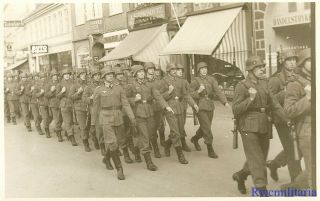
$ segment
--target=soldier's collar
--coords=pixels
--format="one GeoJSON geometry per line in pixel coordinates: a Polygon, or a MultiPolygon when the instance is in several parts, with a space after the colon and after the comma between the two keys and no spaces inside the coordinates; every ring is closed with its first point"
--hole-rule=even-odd
{"type": "Polygon", "coordinates": [[[258,80],[253,74],[249,73],[247,77],[247,80],[253,83],[253,84],[257,84],[258,82],[258,80]]]}
{"type": "Polygon", "coordinates": [[[136,81],[139,85],[140,83],[140,85],[145,83],[145,79],[140,79],[136,78],[136,81]]]}
{"type": "Polygon", "coordinates": [[[109,88],[112,88],[113,87],[113,83],[105,81],[105,86],[109,88]]]}

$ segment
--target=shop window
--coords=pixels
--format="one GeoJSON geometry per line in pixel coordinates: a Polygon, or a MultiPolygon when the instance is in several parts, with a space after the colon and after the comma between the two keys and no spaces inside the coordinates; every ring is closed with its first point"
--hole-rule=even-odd
{"type": "Polygon", "coordinates": [[[297,10],[297,3],[295,2],[288,2],[288,12],[296,12],[297,10]]]}
{"type": "Polygon", "coordinates": [[[109,3],[109,16],[115,15],[123,12],[122,5],[121,3],[109,3]]]}
{"type": "Polygon", "coordinates": [[[86,17],[85,12],[85,8],[84,4],[78,3],[76,4],[75,5],[76,22],[76,25],[80,25],[85,23],[85,19],[86,17]]]}
{"type": "Polygon", "coordinates": [[[310,9],[310,2],[305,2],[304,5],[304,9],[307,9],[305,10],[310,9]]]}

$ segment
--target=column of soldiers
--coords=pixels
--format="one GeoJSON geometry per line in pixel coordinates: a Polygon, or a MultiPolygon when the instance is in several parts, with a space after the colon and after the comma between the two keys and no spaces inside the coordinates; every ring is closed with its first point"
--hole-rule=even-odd
{"type": "MultiPolygon", "coordinates": [[[[166,75],[151,62],[147,62],[143,65],[135,65],[128,67],[118,65],[114,67],[107,66],[100,71],[97,66],[89,72],[81,69],[76,74],[66,68],[60,73],[54,70],[48,75],[42,73],[28,74],[23,72],[20,76],[21,80],[17,82],[18,74],[8,74],[5,84],[5,113],[8,122],[16,123],[16,111],[21,107],[25,126],[28,132],[33,130],[29,119],[33,118],[36,130],[41,136],[45,133],[47,138],[52,137],[48,126],[54,121],[54,130],[60,143],[64,140],[61,131],[73,146],[77,146],[75,124],[79,126],[79,131],[86,153],[91,151],[89,139],[91,139],[95,149],[100,149],[103,157],[103,162],[108,170],[116,169],[118,180],[125,180],[123,168],[120,158],[122,150],[125,163],[142,162],[141,154],[143,156],[148,170],[153,171],[159,170],[151,156],[152,150],[155,158],[161,158],[159,143],[164,149],[164,155],[170,158],[172,145],[176,151],[179,163],[188,164],[183,151],[187,152],[191,151],[187,143],[185,127],[188,105],[194,110],[201,126],[191,138],[191,142],[197,151],[202,150],[199,141],[202,137],[206,145],[209,158],[219,158],[213,147],[213,134],[211,128],[214,111],[213,97],[217,96],[223,106],[230,107],[226,98],[213,77],[208,75],[208,65],[204,62],[199,62],[195,68],[197,76],[189,84],[184,77],[184,66],[171,63],[166,66],[166,75]],[[164,134],[165,122],[170,130],[167,138],[164,134]],[[134,155],[134,161],[130,155],[134,155]]],[[[283,52],[282,70],[273,75],[268,81],[265,77],[265,65],[258,56],[249,57],[245,65],[249,75],[237,85],[232,106],[233,113],[238,122],[238,129],[241,135],[246,159],[241,170],[233,174],[233,178],[238,184],[238,188],[241,193],[246,194],[245,180],[251,174],[255,187],[259,190],[267,190],[267,166],[270,170],[272,179],[278,180],[277,168],[287,165],[292,183],[281,186],[282,188],[307,186],[311,187],[311,144],[310,137],[311,83],[310,50],[308,49],[297,55],[291,51],[283,52]],[[269,148],[269,142],[272,137],[272,122],[275,126],[284,149],[273,161],[266,161],[269,148]],[[294,158],[294,139],[290,134],[290,128],[288,122],[295,125],[300,154],[305,160],[306,170],[302,171],[300,161],[294,158]]]]}
{"type": "Polygon", "coordinates": [[[267,166],[270,170],[271,178],[277,182],[278,178],[277,169],[287,164],[291,181],[289,184],[285,184],[280,187],[284,190],[289,188],[302,189],[312,188],[311,162],[311,68],[310,49],[306,49],[301,51],[298,56],[293,50],[286,50],[282,55],[282,69],[267,80],[265,77],[265,66],[260,57],[256,56],[250,57],[246,63],[246,69],[248,72],[248,76],[236,86],[232,109],[235,117],[238,121],[238,129],[240,132],[243,144],[246,160],[242,169],[233,174],[233,178],[238,184],[238,189],[242,194],[246,193],[245,181],[250,174],[255,187],[262,197],[268,195],[264,193],[267,188],[267,166]],[[272,124],[274,124],[280,139],[283,149],[274,160],[266,161],[269,148],[269,142],[272,137],[272,124]],[[302,156],[305,162],[306,170],[302,172],[300,162],[302,156]]]}

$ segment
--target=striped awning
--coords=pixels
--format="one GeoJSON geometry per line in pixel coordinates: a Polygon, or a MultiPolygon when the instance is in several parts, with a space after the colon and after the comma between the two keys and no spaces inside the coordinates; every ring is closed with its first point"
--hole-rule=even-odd
{"type": "Polygon", "coordinates": [[[225,61],[229,63],[234,64],[244,73],[245,71],[245,62],[248,56],[247,38],[246,27],[246,23],[245,12],[241,11],[235,19],[219,43],[214,52],[212,55],[215,58],[225,61]]]}

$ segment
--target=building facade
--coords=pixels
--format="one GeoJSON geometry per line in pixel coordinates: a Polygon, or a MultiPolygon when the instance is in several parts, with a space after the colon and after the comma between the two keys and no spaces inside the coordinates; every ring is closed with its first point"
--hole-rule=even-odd
{"type": "Polygon", "coordinates": [[[30,70],[38,72],[40,71],[49,72],[53,69],[60,71],[64,68],[73,68],[74,62],[72,40],[71,12],[71,8],[70,4],[43,4],[37,8],[28,16],[23,20],[25,25],[25,39],[27,48],[29,53],[29,60],[30,70]]]}

